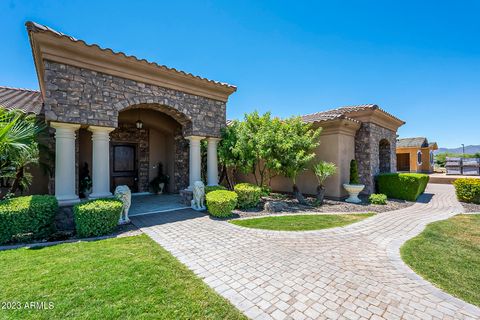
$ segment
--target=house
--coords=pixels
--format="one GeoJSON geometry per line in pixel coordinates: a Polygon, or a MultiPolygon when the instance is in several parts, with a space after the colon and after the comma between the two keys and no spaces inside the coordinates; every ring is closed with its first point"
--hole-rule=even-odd
{"type": "Polygon", "coordinates": [[[34,22],[26,22],[41,92],[4,88],[0,104],[34,113],[45,119],[50,128],[52,136],[50,142],[55,155],[54,174],[36,183],[55,195],[61,204],[68,205],[79,201],[79,172],[88,167],[92,177],[92,198],[110,196],[117,185],[127,185],[135,192],[147,192],[150,180],[157,175],[158,163],[162,163],[170,179],[167,189],[173,193],[190,188],[201,176],[200,142],[205,139],[208,144],[208,184],[216,185],[218,173],[216,148],[220,135],[220,131],[226,122],[226,104],[230,95],[236,91],[236,86],[214,81],[143,60],[81,41],[34,22]]]}
{"type": "MultiPolygon", "coordinates": [[[[218,185],[217,147],[221,130],[226,124],[226,106],[230,95],[236,91],[236,86],[203,78],[85,42],[33,22],[26,23],[39,83],[40,91],[1,87],[0,92],[0,105],[34,114],[45,121],[50,129],[50,139],[46,142],[55,156],[53,173],[48,175],[36,172],[34,179],[34,192],[55,194],[61,205],[70,205],[79,201],[81,177],[86,172],[91,173],[92,187],[90,198],[110,196],[117,185],[128,185],[135,193],[149,192],[149,182],[158,174],[159,162],[163,165],[164,173],[171,177],[166,191],[182,194],[187,202],[194,182],[201,179],[201,164],[200,141],[207,140],[207,184],[218,185]]],[[[303,121],[322,128],[321,143],[317,150],[318,158],[336,163],[339,172],[327,182],[326,195],[336,199],[347,196],[341,185],[349,181],[350,159],[357,159],[361,181],[366,185],[365,193],[374,193],[374,176],[381,172],[396,171],[396,146],[397,130],[404,122],[375,105],[361,105],[341,108],[302,116],[303,121]]],[[[316,181],[312,172],[304,172],[298,181],[302,192],[315,193],[316,181]]],[[[279,191],[291,191],[291,183],[284,178],[276,176],[271,187],[279,191]]]]}
{"type": "MultiPolygon", "coordinates": [[[[350,160],[357,159],[361,183],[365,185],[364,193],[369,194],[375,192],[375,176],[380,173],[396,172],[396,149],[397,131],[405,122],[388,113],[377,105],[371,104],[348,106],[301,116],[302,120],[306,123],[311,123],[314,128],[322,127],[322,132],[320,136],[320,144],[316,151],[316,160],[322,160],[332,162],[337,165],[337,173],[326,181],[326,196],[335,199],[343,199],[348,195],[342,185],[349,182],[350,176],[350,160]]],[[[317,183],[316,177],[310,169],[298,175],[297,184],[299,188],[303,193],[312,195],[316,193],[317,183]]],[[[271,182],[272,190],[283,192],[292,192],[292,180],[277,175],[271,182]]],[[[252,182],[253,178],[247,175],[241,175],[241,178],[252,182]]]]}
{"type": "Polygon", "coordinates": [[[423,137],[415,137],[413,138],[406,138],[398,139],[396,148],[397,166],[397,171],[402,172],[432,173],[434,170],[434,151],[438,149],[437,142],[428,142],[427,138],[423,137]]]}

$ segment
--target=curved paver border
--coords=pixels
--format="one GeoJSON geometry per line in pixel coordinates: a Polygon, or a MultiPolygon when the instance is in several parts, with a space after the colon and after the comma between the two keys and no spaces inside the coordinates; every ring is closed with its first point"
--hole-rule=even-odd
{"type": "Polygon", "coordinates": [[[444,293],[414,273],[400,258],[399,248],[407,240],[420,233],[428,223],[448,218],[463,211],[456,199],[451,186],[429,185],[427,190],[433,197],[423,196],[418,203],[410,207],[391,212],[379,213],[374,216],[348,226],[329,229],[293,232],[244,228],[191,211],[138,217],[133,221],[146,233],[169,251],[219,293],[228,299],[249,317],[253,319],[468,319],[480,319],[480,309],[444,293]]]}

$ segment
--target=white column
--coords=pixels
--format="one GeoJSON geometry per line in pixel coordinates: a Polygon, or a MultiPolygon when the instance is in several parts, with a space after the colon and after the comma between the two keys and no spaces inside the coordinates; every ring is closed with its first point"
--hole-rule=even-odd
{"type": "Polygon", "coordinates": [[[89,198],[97,198],[108,197],[112,195],[110,191],[110,150],[109,143],[110,139],[109,134],[116,128],[107,127],[91,126],[87,129],[92,132],[92,194],[90,194],[89,198]]]}
{"type": "Polygon", "coordinates": [[[75,147],[75,140],[76,138],[75,131],[80,128],[80,124],[75,124],[52,122],[50,124],[55,130],[55,195],[60,204],[71,204],[79,201],[79,197],[76,193],[76,183],[75,156],[76,152],[75,147]]]}
{"type": "Polygon", "coordinates": [[[207,184],[210,186],[214,186],[218,185],[218,166],[217,149],[217,145],[220,140],[219,138],[213,138],[211,137],[206,139],[208,143],[207,146],[207,184]]]}
{"type": "Polygon", "coordinates": [[[189,152],[189,185],[188,190],[192,190],[194,182],[201,181],[201,153],[200,144],[201,140],[206,137],[194,136],[189,136],[185,138],[190,141],[189,152]]]}

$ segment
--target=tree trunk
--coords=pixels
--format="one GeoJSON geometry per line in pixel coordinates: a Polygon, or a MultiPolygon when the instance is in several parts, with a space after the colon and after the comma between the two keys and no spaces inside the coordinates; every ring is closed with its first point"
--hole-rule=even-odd
{"type": "Polygon", "coordinates": [[[293,184],[293,192],[295,197],[300,204],[305,205],[307,204],[304,197],[303,196],[298,187],[296,184],[293,184]]]}
{"type": "Polygon", "coordinates": [[[17,190],[20,184],[20,182],[24,175],[24,169],[25,168],[21,167],[17,169],[16,175],[15,180],[14,180],[10,189],[9,193],[14,194],[17,190]]]}
{"type": "Polygon", "coordinates": [[[316,198],[317,202],[318,205],[322,205],[324,200],[325,192],[325,187],[322,185],[318,185],[317,188],[316,198]]]}

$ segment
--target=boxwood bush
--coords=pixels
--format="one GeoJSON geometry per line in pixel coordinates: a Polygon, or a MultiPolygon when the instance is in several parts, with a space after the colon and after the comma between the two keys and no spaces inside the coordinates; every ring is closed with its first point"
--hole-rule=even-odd
{"type": "Polygon", "coordinates": [[[224,218],[222,217],[228,217],[231,215],[231,211],[236,207],[238,197],[236,193],[231,191],[223,190],[217,190],[206,194],[206,201],[208,210],[212,216],[224,218]]]}
{"type": "Polygon", "coordinates": [[[369,197],[369,201],[371,204],[382,205],[386,205],[387,203],[387,196],[384,194],[371,194],[369,197]]]}
{"type": "Polygon", "coordinates": [[[207,193],[218,190],[227,190],[227,188],[223,186],[219,185],[215,186],[205,186],[205,194],[209,194],[207,193]]]}
{"type": "Polygon", "coordinates": [[[470,178],[462,178],[454,181],[455,188],[457,197],[459,201],[475,203],[480,205],[480,179],[470,178]]]}
{"type": "Polygon", "coordinates": [[[58,210],[58,202],[54,196],[46,195],[35,195],[29,196],[18,197],[7,200],[0,201],[0,243],[4,243],[20,241],[24,241],[47,238],[55,229],[54,224],[55,216],[58,210]]]}
{"type": "Polygon", "coordinates": [[[424,174],[410,173],[385,173],[377,176],[377,184],[379,192],[391,198],[401,199],[415,202],[419,195],[424,192],[429,180],[429,176],[424,174]]]}
{"type": "Polygon", "coordinates": [[[252,184],[248,183],[242,183],[235,185],[234,190],[238,197],[238,205],[237,203],[238,208],[249,208],[257,206],[261,197],[263,193],[262,188],[252,184]]]}
{"type": "Polygon", "coordinates": [[[116,230],[123,207],[123,203],[119,200],[111,198],[104,199],[98,199],[76,204],[73,209],[77,235],[80,237],[85,237],[100,236],[111,233],[116,230]]]}

